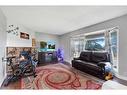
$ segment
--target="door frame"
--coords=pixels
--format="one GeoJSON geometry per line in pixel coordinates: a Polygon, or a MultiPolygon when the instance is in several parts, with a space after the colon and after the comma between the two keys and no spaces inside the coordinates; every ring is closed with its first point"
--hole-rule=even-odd
{"type": "Polygon", "coordinates": [[[117,27],[115,27],[109,30],[110,31],[109,34],[109,38],[110,46],[109,46],[111,50],[111,54],[112,60],[113,63],[112,63],[113,71],[116,73],[120,72],[119,71],[119,28],[117,27]],[[118,62],[116,64],[117,68],[114,68],[113,64],[114,63],[114,58],[112,49],[111,44],[111,33],[112,33],[115,32],[117,33],[117,58],[116,62],[118,62]],[[115,29],[116,29],[118,30],[115,31],[111,31],[115,29]]]}

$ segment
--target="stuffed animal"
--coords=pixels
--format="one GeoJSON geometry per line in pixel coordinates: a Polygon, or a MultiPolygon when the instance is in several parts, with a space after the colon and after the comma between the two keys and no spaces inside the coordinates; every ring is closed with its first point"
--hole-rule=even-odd
{"type": "Polygon", "coordinates": [[[107,76],[106,75],[105,80],[109,80],[113,79],[113,76],[111,72],[109,72],[107,76]]]}

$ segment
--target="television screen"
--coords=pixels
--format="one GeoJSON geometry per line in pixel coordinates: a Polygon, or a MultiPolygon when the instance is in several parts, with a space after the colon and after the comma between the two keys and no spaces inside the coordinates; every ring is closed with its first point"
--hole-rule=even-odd
{"type": "Polygon", "coordinates": [[[41,41],[40,44],[40,50],[43,51],[54,51],[55,49],[55,42],[53,41],[41,41]]]}
{"type": "Polygon", "coordinates": [[[55,49],[55,45],[53,45],[49,44],[48,47],[48,49],[55,49]]]}
{"type": "Polygon", "coordinates": [[[48,47],[46,48],[51,49],[55,49],[55,42],[51,41],[49,41],[48,43],[47,41],[48,47]]]}
{"type": "Polygon", "coordinates": [[[40,44],[40,48],[43,49],[47,47],[47,42],[43,41],[41,41],[40,44]]]}

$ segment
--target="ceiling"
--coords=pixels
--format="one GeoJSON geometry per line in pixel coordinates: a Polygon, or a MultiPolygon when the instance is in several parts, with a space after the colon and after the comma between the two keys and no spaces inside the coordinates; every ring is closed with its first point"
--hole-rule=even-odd
{"type": "Polygon", "coordinates": [[[127,14],[127,6],[28,6],[30,7],[26,6],[3,6],[1,8],[6,16],[8,21],[10,21],[15,22],[24,26],[34,31],[60,35],[66,33],[76,30],[80,28],[88,26],[108,20],[122,15],[127,14]]]}

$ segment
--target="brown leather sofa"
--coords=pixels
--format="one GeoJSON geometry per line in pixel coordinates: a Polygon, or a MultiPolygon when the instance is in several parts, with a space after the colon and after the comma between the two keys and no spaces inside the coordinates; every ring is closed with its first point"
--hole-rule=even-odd
{"type": "Polygon", "coordinates": [[[77,69],[90,74],[100,78],[103,79],[104,79],[106,72],[105,65],[106,67],[106,62],[110,62],[110,57],[108,53],[109,52],[94,52],[88,51],[85,51],[81,52],[81,53],[79,58],[74,58],[72,61],[72,67],[76,68],[77,69]]]}

